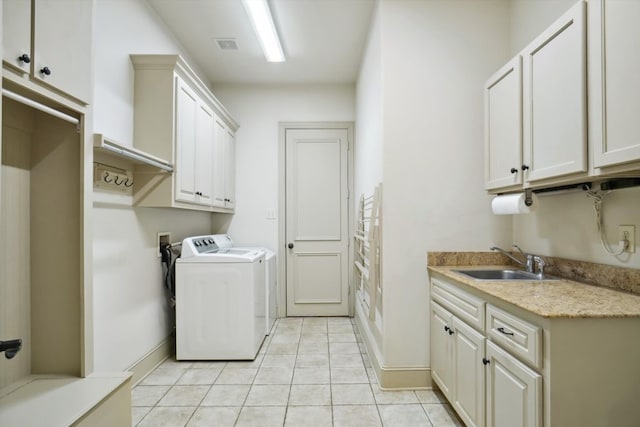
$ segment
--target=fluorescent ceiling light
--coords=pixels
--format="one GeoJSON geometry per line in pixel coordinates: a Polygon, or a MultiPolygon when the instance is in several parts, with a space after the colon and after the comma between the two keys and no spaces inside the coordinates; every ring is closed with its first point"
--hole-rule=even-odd
{"type": "Polygon", "coordinates": [[[270,62],[284,62],[285,58],[282,49],[268,5],[266,0],[242,0],[244,6],[249,16],[254,30],[259,41],[267,61],[270,62]]]}

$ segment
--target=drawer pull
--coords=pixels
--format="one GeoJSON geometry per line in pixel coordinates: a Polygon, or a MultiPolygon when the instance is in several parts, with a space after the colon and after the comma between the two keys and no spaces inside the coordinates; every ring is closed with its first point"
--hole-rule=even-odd
{"type": "Polygon", "coordinates": [[[502,327],[500,327],[496,329],[501,333],[505,335],[512,336],[515,334],[512,332],[507,331],[502,327]]]}
{"type": "Polygon", "coordinates": [[[490,360],[486,358],[483,358],[482,361],[484,365],[488,365],[490,362],[490,360]]]}

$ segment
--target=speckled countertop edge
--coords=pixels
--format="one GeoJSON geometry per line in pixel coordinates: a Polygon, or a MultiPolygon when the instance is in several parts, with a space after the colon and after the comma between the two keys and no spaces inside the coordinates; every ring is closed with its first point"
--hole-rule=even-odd
{"type": "Polygon", "coordinates": [[[504,301],[543,317],[554,318],[575,318],[640,317],[640,295],[630,293],[599,286],[595,286],[568,279],[562,279],[551,281],[502,281],[476,280],[454,271],[471,267],[478,268],[513,268],[501,254],[476,252],[430,252],[428,255],[429,271],[437,273],[504,301]]]}

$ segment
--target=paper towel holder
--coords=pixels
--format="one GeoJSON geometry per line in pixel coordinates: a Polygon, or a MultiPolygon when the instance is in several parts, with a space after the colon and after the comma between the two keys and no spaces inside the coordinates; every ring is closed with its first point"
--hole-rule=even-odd
{"type": "Polygon", "coordinates": [[[525,200],[524,202],[527,207],[529,207],[533,205],[532,190],[530,189],[526,189],[525,192],[525,200]]]}

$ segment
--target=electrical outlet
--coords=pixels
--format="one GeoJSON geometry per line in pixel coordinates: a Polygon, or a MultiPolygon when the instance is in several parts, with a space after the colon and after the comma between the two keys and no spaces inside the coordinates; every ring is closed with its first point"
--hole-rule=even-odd
{"type": "Polygon", "coordinates": [[[161,257],[160,248],[161,250],[162,245],[171,243],[171,233],[169,232],[158,232],[157,235],[157,249],[158,247],[157,257],[161,257]]]}
{"type": "Polygon", "coordinates": [[[635,253],[635,225],[619,225],[619,241],[627,240],[629,243],[625,252],[631,253],[635,253]]]}

